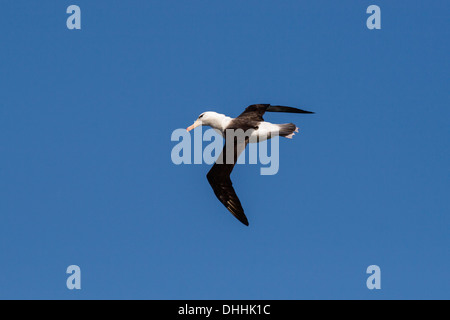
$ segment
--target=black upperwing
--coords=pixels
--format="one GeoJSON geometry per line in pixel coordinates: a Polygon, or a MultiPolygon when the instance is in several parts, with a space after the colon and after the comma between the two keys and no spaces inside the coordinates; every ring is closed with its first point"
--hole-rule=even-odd
{"type": "Polygon", "coordinates": [[[234,190],[230,176],[240,154],[244,151],[249,139],[247,139],[240,143],[235,139],[234,143],[230,144],[225,143],[224,147],[221,154],[216,161],[216,162],[208,173],[207,178],[216,196],[222,203],[239,221],[248,226],[249,224],[239,199],[234,190]],[[233,157],[228,153],[233,151],[233,157]],[[228,162],[227,159],[227,153],[228,155],[228,162]]]}
{"type": "Polygon", "coordinates": [[[254,121],[264,121],[263,116],[265,112],[277,112],[294,113],[315,114],[312,112],[292,107],[282,106],[275,106],[268,104],[255,104],[247,107],[243,113],[235,119],[240,119],[254,121]]]}

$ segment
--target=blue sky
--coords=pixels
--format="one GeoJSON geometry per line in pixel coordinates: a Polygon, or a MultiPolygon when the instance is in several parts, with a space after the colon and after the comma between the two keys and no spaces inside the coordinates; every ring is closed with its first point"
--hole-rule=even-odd
{"type": "Polygon", "coordinates": [[[450,299],[450,200],[449,160],[450,156],[449,23],[449,1],[283,1],[75,1],[3,1],[0,12],[0,250],[0,298],[46,299],[450,299]],[[260,165],[238,165],[231,176],[251,225],[247,228],[234,219],[215,197],[205,177],[209,165],[174,165],[170,159],[172,130],[189,126],[201,112],[211,109],[235,117],[252,102],[287,105],[315,111],[315,115],[267,114],[266,120],[277,123],[295,122],[302,132],[292,140],[280,140],[280,171],[274,176],[259,176],[260,165]],[[66,268],[73,263],[81,268],[83,289],[71,291],[66,288],[66,268]],[[79,4],[82,12],[82,30],[66,29],[66,7],[79,4]],[[382,30],[368,30],[366,8],[372,4],[381,6],[382,30]],[[382,290],[368,291],[366,268],[373,264],[380,266],[382,290]]]}

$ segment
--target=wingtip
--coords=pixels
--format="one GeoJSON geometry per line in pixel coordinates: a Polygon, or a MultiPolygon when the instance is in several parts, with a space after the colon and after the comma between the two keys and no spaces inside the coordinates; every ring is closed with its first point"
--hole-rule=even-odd
{"type": "Polygon", "coordinates": [[[239,216],[239,217],[235,215],[235,216],[240,222],[246,226],[249,226],[249,223],[247,217],[245,215],[241,216],[239,216]]]}
{"type": "Polygon", "coordinates": [[[238,217],[239,216],[235,216],[240,222],[246,226],[249,226],[249,223],[247,218],[244,213],[243,215],[238,217]]]}
{"type": "Polygon", "coordinates": [[[271,112],[279,112],[294,113],[313,114],[314,114],[314,112],[301,109],[293,107],[284,106],[276,105],[270,105],[268,106],[266,111],[271,112]]]}

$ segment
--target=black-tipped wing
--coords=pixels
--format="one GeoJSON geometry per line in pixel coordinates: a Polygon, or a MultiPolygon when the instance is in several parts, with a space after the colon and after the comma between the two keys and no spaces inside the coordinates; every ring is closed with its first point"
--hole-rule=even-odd
{"type": "Polygon", "coordinates": [[[238,143],[235,138],[234,144],[225,142],[223,150],[216,162],[208,173],[207,178],[216,196],[222,203],[239,221],[248,226],[249,224],[239,199],[236,194],[231,181],[230,175],[235,165],[240,154],[244,151],[248,141],[238,143]],[[229,154],[233,151],[233,155],[229,154]]]}
{"type": "Polygon", "coordinates": [[[243,113],[235,119],[240,119],[250,121],[264,121],[263,116],[265,112],[277,112],[294,113],[298,113],[313,114],[314,112],[307,111],[300,109],[292,107],[280,106],[273,106],[269,104],[255,104],[247,107],[243,113]]]}

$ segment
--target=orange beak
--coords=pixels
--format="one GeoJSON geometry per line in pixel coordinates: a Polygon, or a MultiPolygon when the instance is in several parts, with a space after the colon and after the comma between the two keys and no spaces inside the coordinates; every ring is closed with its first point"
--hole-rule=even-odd
{"type": "Polygon", "coordinates": [[[189,126],[187,129],[188,132],[201,125],[201,122],[198,120],[196,120],[193,125],[189,126]]]}

